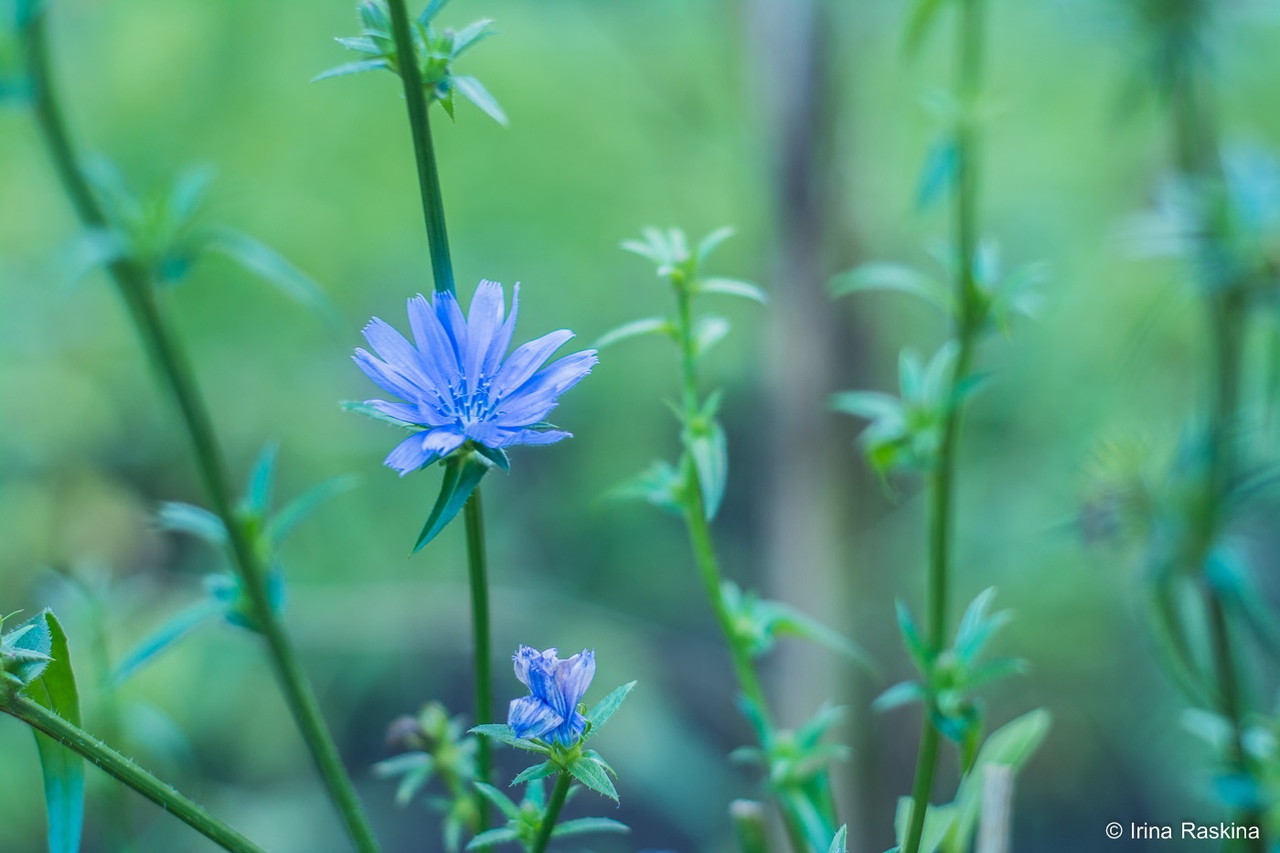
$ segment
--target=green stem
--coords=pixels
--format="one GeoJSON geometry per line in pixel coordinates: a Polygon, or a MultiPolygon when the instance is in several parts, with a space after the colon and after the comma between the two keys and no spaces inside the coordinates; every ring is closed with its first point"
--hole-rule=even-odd
{"type": "Polygon", "coordinates": [[[539,832],[532,849],[532,853],[544,853],[556,826],[560,812],[568,795],[573,778],[568,772],[563,770],[556,776],[557,780],[551,797],[539,828],[539,832]]]}
{"type": "MultiPolygon", "coordinates": [[[[957,82],[962,113],[956,130],[957,172],[954,194],[954,223],[956,251],[956,303],[959,307],[955,336],[959,348],[950,379],[946,413],[936,467],[929,479],[929,513],[927,598],[929,642],[932,655],[939,655],[947,642],[954,515],[955,468],[963,407],[954,397],[970,369],[976,337],[986,318],[974,276],[979,237],[978,201],[980,142],[976,111],[981,88],[984,24],[982,0],[961,0],[957,34],[957,82]]],[[[903,853],[919,853],[938,757],[940,735],[926,709],[912,794],[912,811],[903,853]]]]}
{"type": "MultiPolygon", "coordinates": [[[[765,692],[752,660],[751,651],[734,628],[733,617],[723,593],[723,579],[706,515],[704,498],[688,444],[688,429],[700,415],[697,385],[696,354],[692,320],[692,294],[685,284],[676,284],[677,310],[677,327],[681,359],[682,389],[682,412],[685,428],[684,478],[685,482],[684,518],[699,577],[729,651],[740,693],[754,706],[765,733],[773,730],[773,721],[765,692]]],[[[803,795],[794,792],[774,791],[789,841],[796,853],[807,850],[806,834],[797,809],[791,801],[803,795]]],[[[767,749],[770,745],[764,736],[761,746],[767,749]]]]}
{"type": "MultiPolygon", "coordinates": [[[[128,258],[110,262],[107,268],[124,300],[147,353],[177,407],[192,446],[197,468],[212,508],[226,526],[234,564],[267,645],[277,677],[289,707],[320,774],[352,841],[362,853],[374,853],[378,846],[290,640],[279,617],[271,605],[264,566],[234,508],[225,468],[210,418],[185,355],[162,316],[147,271],[128,258]]],[[[94,231],[109,228],[110,222],[78,166],[56,98],[56,90],[49,71],[44,13],[38,13],[24,29],[24,41],[34,93],[34,110],[56,170],[85,227],[94,231]]]]}
{"type": "Polygon", "coordinates": [[[151,774],[75,725],[28,698],[19,696],[0,699],[0,711],[11,715],[60,743],[97,766],[122,783],[130,787],[221,847],[233,853],[264,853],[263,849],[151,774]]]}
{"type": "Polygon", "coordinates": [[[446,229],[441,189],[431,134],[428,110],[429,104],[420,74],[404,0],[388,0],[397,57],[397,68],[403,84],[409,121],[414,145],[420,192],[431,257],[435,291],[440,292],[456,292],[446,229]]]}
{"type": "MultiPolygon", "coordinates": [[[[484,526],[480,489],[478,485],[466,503],[464,508],[471,597],[474,652],[474,714],[477,726],[493,722],[492,701],[491,646],[484,526]]],[[[483,782],[489,782],[491,767],[491,756],[489,739],[479,738],[477,755],[478,777],[483,782]]],[[[488,801],[477,793],[477,801],[480,831],[488,824],[488,801]]]]}

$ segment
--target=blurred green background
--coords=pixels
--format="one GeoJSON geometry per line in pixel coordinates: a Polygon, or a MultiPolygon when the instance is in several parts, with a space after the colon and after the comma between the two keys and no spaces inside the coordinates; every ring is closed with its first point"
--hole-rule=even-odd
{"type": "MultiPolygon", "coordinates": [[[[697,235],[728,222],[741,231],[718,255],[715,271],[763,283],[774,305],[718,304],[735,331],[707,362],[708,383],[725,388],[731,489],[716,529],[728,573],[813,611],[869,648],[885,667],[876,683],[813,647],[786,648],[768,672],[792,725],[827,697],[854,706],[843,737],[858,748],[837,786],[860,850],[891,846],[893,802],[911,786],[918,712],[870,715],[869,698],[909,670],[891,618],[895,595],[919,605],[923,547],[918,483],[876,484],[852,444],[859,424],[823,411],[823,396],[842,387],[891,388],[901,345],[932,351],[943,330],[930,310],[891,295],[825,303],[825,279],[862,259],[931,263],[923,247],[947,233],[944,211],[915,209],[916,179],[936,126],[919,96],[948,82],[948,40],[940,33],[914,62],[900,52],[905,4],[896,0],[453,0],[441,18],[446,25],[492,16],[502,33],[463,60],[507,109],[509,130],[462,104],[455,127],[433,112],[455,262],[463,300],[480,277],[522,285],[521,339],[569,326],[584,344],[621,322],[667,310],[666,294],[645,263],[616,249],[644,224],[680,225],[697,235]],[[779,484],[792,464],[812,469],[823,541],[791,559],[778,548],[779,484]],[[822,367],[803,412],[786,412],[788,383],[816,352],[822,367]],[[791,16],[818,15],[810,42],[790,38],[791,16]]],[[[286,499],[328,477],[355,472],[361,486],[326,505],[287,545],[288,622],[387,849],[438,850],[437,818],[420,800],[403,810],[367,768],[387,755],[385,724],[435,697],[460,711],[469,704],[469,632],[461,529],[452,529],[412,560],[406,556],[438,485],[435,471],[400,479],[380,465],[394,432],[340,411],[336,402],[375,394],[348,357],[371,314],[404,328],[404,298],[431,286],[408,132],[396,80],[382,73],[309,84],[315,74],[352,58],[331,40],[357,30],[348,0],[52,0],[55,68],[78,143],[117,162],[135,187],[155,188],[192,163],[217,166],[208,216],[261,237],[315,278],[336,303],[345,327],[338,331],[224,260],[212,257],[162,300],[189,349],[238,478],[268,440],[281,441],[280,492],[286,499]]],[[[1018,616],[1000,646],[1033,662],[1032,675],[992,690],[988,711],[994,723],[1044,704],[1056,717],[1051,738],[1018,782],[1014,846],[1040,852],[1097,849],[1106,821],[1216,820],[1202,748],[1181,729],[1178,701],[1155,666],[1130,554],[1082,549],[1069,526],[1092,449],[1101,437],[1130,433],[1170,447],[1200,396],[1204,345],[1196,304],[1175,263],[1134,260],[1116,232],[1146,202],[1167,158],[1161,116],[1145,99],[1128,100],[1133,45],[1108,4],[992,0],[989,77],[999,116],[990,123],[982,212],[1010,263],[1050,262],[1043,316],[982,353],[993,378],[968,417],[962,457],[957,595],[965,600],[993,583],[1018,616]]],[[[641,683],[600,744],[620,775],[621,809],[582,796],[570,809],[631,822],[633,835],[592,849],[728,850],[727,800],[757,794],[754,772],[723,759],[751,735],[733,705],[730,671],[675,519],[601,496],[654,458],[675,456],[675,356],[658,339],[642,339],[605,352],[595,373],[562,401],[556,420],[577,437],[554,447],[515,450],[511,474],[486,481],[501,702],[523,692],[503,663],[518,644],[598,651],[596,698],[624,680],[641,683]]],[[[0,107],[0,612],[52,605],[68,624],[92,729],[104,723],[94,684],[104,665],[200,593],[200,577],[220,560],[197,542],[156,531],[153,512],[162,500],[202,501],[183,435],[147,369],[117,297],[101,273],[69,281],[76,223],[21,103],[0,107]]],[[[225,625],[203,629],[124,688],[123,748],[274,852],[345,849],[254,637],[225,625]]],[[[1277,31],[1269,20],[1228,20],[1231,50],[1219,54],[1223,118],[1232,136],[1263,144],[1276,138],[1277,31]]],[[[0,720],[0,851],[41,850],[43,815],[32,737],[19,723],[0,720]]],[[[203,851],[202,840],[131,794],[119,801],[95,774],[86,850],[108,850],[107,812],[125,807],[141,851],[203,851]]]]}

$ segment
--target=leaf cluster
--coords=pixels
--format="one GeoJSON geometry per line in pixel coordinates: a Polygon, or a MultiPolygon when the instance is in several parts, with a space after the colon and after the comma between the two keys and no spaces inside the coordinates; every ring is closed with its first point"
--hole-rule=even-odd
{"type": "MultiPolygon", "coordinates": [[[[500,124],[507,125],[507,117],[495,99],[475,76],[456,74],[454,64],[461,56],[481,41],[495,34],[490,19],[479,20],[457,31],[436,27],[434,19],[448,0],[431,0],[427,7],[410,25],[417,69],[429,103],[438,102],[452,120],[455,115],[456,94],[460,94],[500,124]]],[[[366,0],[360,4],[358,12],[362,30],[359,36],[336,39],[340,44],[363,55],[363,59],[334,68],[319,75],[318,80],[383,69],[399,74],[402,67],[393,35],[390,15],[384,0],[366,0]]]]}

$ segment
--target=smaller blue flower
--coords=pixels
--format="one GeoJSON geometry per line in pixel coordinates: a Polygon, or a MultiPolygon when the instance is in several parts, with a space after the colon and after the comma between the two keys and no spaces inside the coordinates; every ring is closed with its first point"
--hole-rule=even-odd
{"type": "Polygon", "coordinates": [[[518,306],[518,284],[514,289],[510,314],[505,314],[504,291],[499,283],[481,281],[474,295],[466,318],[452,292],[435,293],[431,301],[420,294],[408,301],[408,315],[415,345],[388,324],[375,317],[363,331],[376,356],[358,347],[353,360],[376,384],[405,402],[369,400],[365,404],[386,416],[419,429],[388,454],[384,463],[404,476],[450,454],[469,440],[496,450],[515,444],[550,444],[571,436],[568,432],[546,428],[542,422],[557,404],[557,398],[587,375],[598,360],[594,349],[570,354],[542,368],[548,358],[574,335],[566,329],[552,332],[506,353],[512,341],[518,306]]]}
{"type": "Polygon", "coordinates": [[[569,747],[582,736],[587,722],[578,707],[595,674],[594,651],[585,650],[564,660],[558,659],[556,647],[541,652],[530,647],[521,646],[513,658],[516,677],[530,689],[530,695],[511,701],[507,723],[518,738],[540,738],[569,747]]]}

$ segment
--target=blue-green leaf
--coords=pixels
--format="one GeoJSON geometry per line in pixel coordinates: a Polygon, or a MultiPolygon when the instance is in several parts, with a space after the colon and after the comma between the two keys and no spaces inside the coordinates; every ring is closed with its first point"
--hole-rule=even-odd
{"type": "Polygon", "coordinates": [[[503,793],[492,786],[482,782],[473,782],[475,788],[488,800],[501,811],[504,816],[512,820],[518,819],[520,812],[519,807],[503,793]]]}
{"type": "Polygon", "coordinates": [[[422,425],[405,421],[386,415],[367,403],[347,400],[340,403],[342,410],[355,413],[380,422],[392,425],[411,432],[420,432],[427,428],[422,425]]]}
{"type": "Polygon", "coordinates": [[[833,278],[830,287],[833,296],[838,297],[851,294],[874,291],[891,291],[916,296],[925,300],[947,313],[952,313],[953,301],[945,286],[926,274],[906,265],[884,262],[875,262],[862,265],[833,278]]]}
{"type": "Polygon", "coordinates": [[[118,663],[112,675],[112,682],[118,685],[130,678],[137,671],[201,626],[206,623],[222,617],[227,611],[227,604],[215,599],[206,599],[180,612],[140,643],[118,663]]]}
{"type": "Polygon", "coordinates": [[[617,802],[618,794],[604,767],[596,760],[583,756],[569,764],[568,770],[577,780],[587,787],[617,802]]]}
{"type": "Polygon", "coordinates": [[[588,737],[592,736],[606,723],[622,704],[637,682],[632,681],[617,688],[600,701],[587,713],[586,718],[590,726],[588,737]]]}
{"type": "Polygon", "coordinates": [[[836,834],[828,850],[828,853],[846,853],[847,833],[847,825],[842,825],[836,834]]]}
{"type": "Polygon", "coordinates": [[[631,322],[618,327],[606,333],[596,340],[592,347],[596,349],[602,349],[625,340],[649,334],[658,334],[673,338],[676,332],[674,326],[668,319],[661,317],[652,317],[631,322]]]}
{"type": "Polygon", "coordinates": [[[220,518],[212,512],[190,504],[171,502],[162,504],[157,514],[157,522],[162,530],[184,533],[195,536],[216,547],[226,546],[228,542],[226,527],[220,518]]]}
{"type": "Polygon", "coordinates": [[[446,469],[440,492],[413,549],[415,553],[436,537],[461,510],[483,477],[490,469],[490,465],[474,454],[469,453],[449,457],[446,461],[446,469]]]}
{"type": "MultiPolygon", "coordinates": [[[[42,768],[48,820],[48,841],[50,853],[78,853],[82,834],[85,790],[83,759],[45,734],[35,733],[42,768]]],[[[36,618],[45,621],[50,641],[50,660],[38,679],[29,685],[24,692],[31,699],[76,726],[80,725],[79,701],[65,633],[53,613],[47,610],[36,618]]]]}
{"type": "Polygon", "coordinates": [[[267,536],[273,544],[279,544],[298,524],[312,513],[322,504],[331,498],[354,488],[358,483],[358,478],[353,475],[343,475],[318,484],[290,502],[268,521],[267,536]]]}
{"type": "Polygon", "coordinates": [[[725,492],[728,471],[727,443],[724,431],[717,421],[712,420],[699,428],[693,429],[688,440],[688,449],[693,461],[702,495],[705,517],[709,520],[714,518],[719,508],[725,492]]]}
{"type": "Polygon", "coordinates": [[[768,305],[769,297],[761,288],[754,284],[746,281],[731,278],[719,277],[712,277],[701,280],[698,286],[698,293],[732,296],[749,299],[764,305],[768,305]]]}
{"type": "Polygon", "coordinates": [[[547,748],[527,739],[517,737],[512,729],[507,724],[479,724],[468,731],[477,735],[489,737],[502,743],[525,750],[545,754],[549,752],[547,748]]]}
{"type": "Polygon", "coordinates": [[[643,500],[653,505],[677,514],[682,512],[681,495],[684,489],[684,484],[678,471],[669,463],[664,460],[657,460],[635,477],[615,487],[608,493],[608,497],[615,499],[643,500]]]}
{"type": "Polygon", "coordinates": [[[383,58],[361,60],[347,63],[325,71],[313,78],[310,82],[317,82],[327,79],[356,74],[368,71],[391,68],[388,60],[383,58]]]}
{"type": "Polygon", "coordinates": [[[588,817],[568,821],[555,827],[552,833],[552,838],[559,838],[590,833],[607,832],[624,834],[630,831],[627,825],[613,819],[593,817],[588,817]]]}
{"type": "Polygon", "coordinates": [[[503,827],[486,831],[477,835],[468,842],[466,850],[476,850],[491,847],[500,844],[519,841],[520,837],[516,830],[508,827],[503,827]]]}
{"type": "Polygon", "coordinates": [[[533,765],[520,772],[510,783],[512,786],[548,777],[560,771],[559,766],[550,761],[545,761],[540,764],[533,765]]]}
{"type": "Polygon", "coordinates": [[[318,285],[308,276],[272,248],[254,238],[232,229],[217,227],[207,231],[205,248],[225,255],[276,288],[285,296],[313,310],[331,322],[340,323],[340,318],[336,309],[318,285]]]}
{"type": "Polygon", "coordinates": [[[479,80],[472,76],[464,75],[454,75],[450,78],[457,91],[505,128],[509,124],[505,113],[492,95],[479,80]]]}

